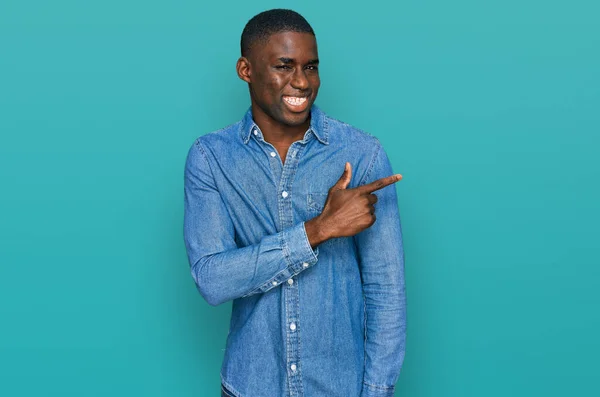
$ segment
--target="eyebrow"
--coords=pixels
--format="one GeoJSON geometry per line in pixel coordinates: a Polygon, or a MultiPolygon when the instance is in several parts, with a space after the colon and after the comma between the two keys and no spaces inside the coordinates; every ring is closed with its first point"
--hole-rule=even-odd
{"type": "MultiPolygon", "coordinates": [[[[292,64],[296,61],[293,58],[281,57],[277,59],[285,64],[292,64]]],[[[307,62],[308,65],[315,65],[319,64],[319,59],[312,59],[307,62]]]]}

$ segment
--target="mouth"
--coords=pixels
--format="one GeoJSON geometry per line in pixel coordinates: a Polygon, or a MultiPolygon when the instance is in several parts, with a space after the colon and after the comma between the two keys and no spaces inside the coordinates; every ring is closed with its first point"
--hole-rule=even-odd
{"type": "Polygon", "coordinates": [[[308,106],[309,102],[307,96],[301,96],[303,97],[295,96],[283,96],[283,100],[286,105],[290,111],[295,112],[300,112],[305,111],[308,106]]]}

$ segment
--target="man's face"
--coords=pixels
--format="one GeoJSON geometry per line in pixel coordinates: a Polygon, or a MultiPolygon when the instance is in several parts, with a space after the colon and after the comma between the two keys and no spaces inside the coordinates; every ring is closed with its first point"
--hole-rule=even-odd
{"type": "MultiPolygon", "coordinates": [[[[299,126],[306,122],[310,114],[310,109],[317,96],[320,83],[318,68],[318,54],[315,36],[309,33],[283,32],[270,36],[266,43],[258,43],[252,48],[248,58],[247,78],[241,77],[250,84],[251,99],[256,108],[254,114],[258,109],[274,122],[288,126],[299,126]]],[[[238,73],[240,73],[239,62],[238,63],[238,73]]]]}

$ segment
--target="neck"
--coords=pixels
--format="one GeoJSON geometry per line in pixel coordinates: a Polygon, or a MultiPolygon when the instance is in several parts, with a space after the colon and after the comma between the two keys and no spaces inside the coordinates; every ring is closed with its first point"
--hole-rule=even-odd
{"type": "Polygon", "coordinates": [[[294,142],[302,139],[310,126],[310,117],[302,124],[295,126],[291,126],[280,123],[274,120],[263,112],[259,107],[252,103],[252,111],[254,122],[257,124],[261,131],[265,140],[266,141],[276,146],[289,146],[294,142]]]}

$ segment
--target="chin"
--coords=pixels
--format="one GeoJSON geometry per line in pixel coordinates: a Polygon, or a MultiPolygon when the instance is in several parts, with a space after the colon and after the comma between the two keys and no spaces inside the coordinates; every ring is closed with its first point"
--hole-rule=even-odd
{"type": "Polygon", "coordinates": [[[281,121],[283,124],[291,126],[299,126],[307,122],[309,118],[310,114],[310,106],[306,111],[299,113],[286,112],[282,114],[281,121]]]}
{"type": "Polygon", "coordinates": [[[283,123],[284,124],[290,126],[299,126],[305,123],[308,119],[308,115],[302,115],[301,117],[291,118],[284,118],[283,123]]]}

